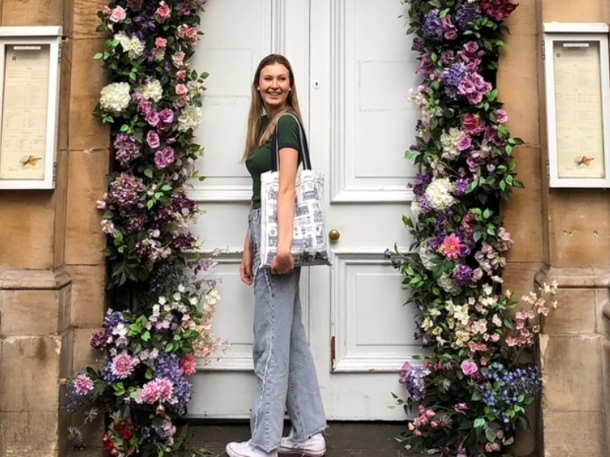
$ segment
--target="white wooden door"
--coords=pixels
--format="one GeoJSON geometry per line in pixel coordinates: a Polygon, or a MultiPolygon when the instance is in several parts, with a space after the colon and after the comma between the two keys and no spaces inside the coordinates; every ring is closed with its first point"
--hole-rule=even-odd
{"type": "Polygon", "coordinates": [[[340,238],[333,246],[333,268],[316,267],[303,271],[301,288],[305,322],[317,368],[327,416],[331,420],[388,420],[404,418],[402,410],[387,408],[392,402],[390,392],[401,392],[397,374],[405,359],[419,351],[413,339],[415,328],[412,309],[403,305],[407,295],[400,288],[400,277],[383,257],[383,251],[396,243],[406,248],[410,243],[400,217],[407,212],[412,194],[405,187],[414,170],[401,156],[411,143],[417,114],[407,99],[408,89],[416,84],[414,72],[417,67],[401,16],[406,10],[395,0],[211,0],[203,17],[202,28],[206,34],[195,57],[196,69],[210,72],[199,137],[207,152],[201,163],[201,172],[209,178],[192,193],[207,211],[196,228],[208,249],[221,247],[227,250],[215,272],[223,280],[214,331],[232,342],[232,348],[221,360],[202,367],[195,378],[195,394],[189,413],[194,417],[248,417],[254,390],[251,356],[252,326],[252,290],[240,284],[238,269],[245,230],[250,184],[246,169],[238,163],[243,147],[251,78],[260,59],[271,52],[280,52],[290,59],[296,75],[298,93],[309,137],[314,167],[326,172],[327,228],[340,231],[340,238]]]}

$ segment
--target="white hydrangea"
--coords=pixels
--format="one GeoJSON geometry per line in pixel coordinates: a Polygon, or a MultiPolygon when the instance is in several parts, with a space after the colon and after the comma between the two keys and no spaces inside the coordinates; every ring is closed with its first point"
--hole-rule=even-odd
{"type": "Polygon", "coordinates": [[[452,295],[457,295],[462,291],[461,287],[445,273],[437,280],[438,284],[443,290],[452,295]]]}
{"type": "Polygon", "coordinates": [[[179,122],[178,130],[182,132],[186,132],[190,129],[194,129],[200,124],[201,120],[201,108],[191,105],[186,107],[178,118],[178,124],[179,122]]]}
{"type": "Polygon", "coordinates": [[[420,244],[419,251],[419,256],[423,266],[428,270],[431,271],[434,269],[435,264],[431,261],[437,257],[437,256],[432,253],[429,249],[427,241],[420,244]]]}
{"type": "Polygon", "coordinates": [[[145,43],[136,37],[130,37],[125,34],[125,32],[120,32],[114,35],[114,39],[118,41],[124,51],[128,53],[128,57],[131,59],[135,59],[141,56],[144,51],[145,47],[145,43]]]}
{"type": "Polygon", "coordinates": [[[458,157],[460,153],[457,148],[458,143],[463,136],[463,132],[456,128],[450,128],[449,132],[442,132],[440,140],[443,148],[443,152],[442,157],[449,160],[452,160],[458,157]]]}
{"type": "Polygon", "coordinates": [[[117,114],[122,112],[129,104],[131,99],[130,96],[130,85],[126,82],[121,82],[117,83],[112,83],[104,87],[101,91],[100,105],[104,111],[115,113],[117,114]]]}
{"type": "Polygon", "coordinates": [[[417,220],[422,211],[422,209],[419,203],[416,199],[413,199],[411,203],[411,211],[412,217],[414,221],[418,221],[417,220]]]}
{"type": "Polygon", "coordinates": [[[157,102],[162,98],[163,92],[161,84],[159,80],[153,78],[146,84],[139,86],[135,89],[135,92],[145,98],[157,102]]]}
{"type": "Polygon", "coordinates": [[[441,178],[432,181],[425,191],[425,196],[430,204],[430,206],[436,210],[444,211],[456,202],[456,200],[451,194],[454,190],[454,186],[448,178],[441,178]]]}

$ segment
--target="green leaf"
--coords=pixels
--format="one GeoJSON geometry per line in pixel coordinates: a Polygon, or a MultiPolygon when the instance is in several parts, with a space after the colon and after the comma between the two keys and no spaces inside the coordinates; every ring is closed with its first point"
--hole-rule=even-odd
{"type": "Polygon", "coordinates": [[[494,432],[491,428],[487,427],[485,431],[485,435],[486,439],[490,442],[494,442],[496,437],[495,433],[494,432]]]}
{"type": "Polygon", "coordinates": [[[150,331],[146,331],[143,335],[142,333],[141,339],[146,342],[150,341],[151,337],[151,336],[149,332],[150,331]]]}
{"type": "Polygon", "coordinates": [[[476,418],[474,422],[474,428],[481,428],[485,426],[486,422],[485,420],[481,418],[476,418]]]}
{"type": "Polygon", "coordinates": [[[95,54],[93,58],[95,60],[99,60],[103,58],[104,56],[104,54],[100,52],[99,52],[95,54]]]}

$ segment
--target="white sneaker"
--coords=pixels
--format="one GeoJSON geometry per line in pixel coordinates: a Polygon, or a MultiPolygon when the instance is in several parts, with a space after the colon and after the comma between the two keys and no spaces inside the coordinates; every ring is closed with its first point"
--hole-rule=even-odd
{"type": "Polygon", "coordinates": [[[280,444],[278,451],[280,455],[284,455],[298,457],[323,457],[326,453],[326,449],[325,440],[322,434],[319,433],[302,443],[297,443],[293,442],[291,436],[282,438],[280,444]]]}
{"type": "Polygon", "coordinates": [[[226,452],[229,457],[278,457],[278,452],[267,453],[255,448],[251,446],[250,441],[242,442],[241,443],[235,442],[228,443],[226,447],[226,452]]]}

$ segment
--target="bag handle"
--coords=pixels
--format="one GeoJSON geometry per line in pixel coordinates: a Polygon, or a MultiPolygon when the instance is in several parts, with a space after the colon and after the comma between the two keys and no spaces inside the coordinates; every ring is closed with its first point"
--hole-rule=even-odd
{"type": "MultiPolygon", "coordinates": [[[[312,170],[311,162],[307,140],[303,127],[297,116],[289,112],[282,114],[282,116],[287,114],[296,120],[299,130],[299,136],[301,151],[300,155],[303,160],[303,168],[306,170],[312,170]]],[[[272,151],[276,152],[272,156],[272,171],[274,172],[278,171],[279,165],[279,145],[277,139],[277,135],[279,127],[279,119],[276,125],[276,129],[272,139],[272,151]]]]}

